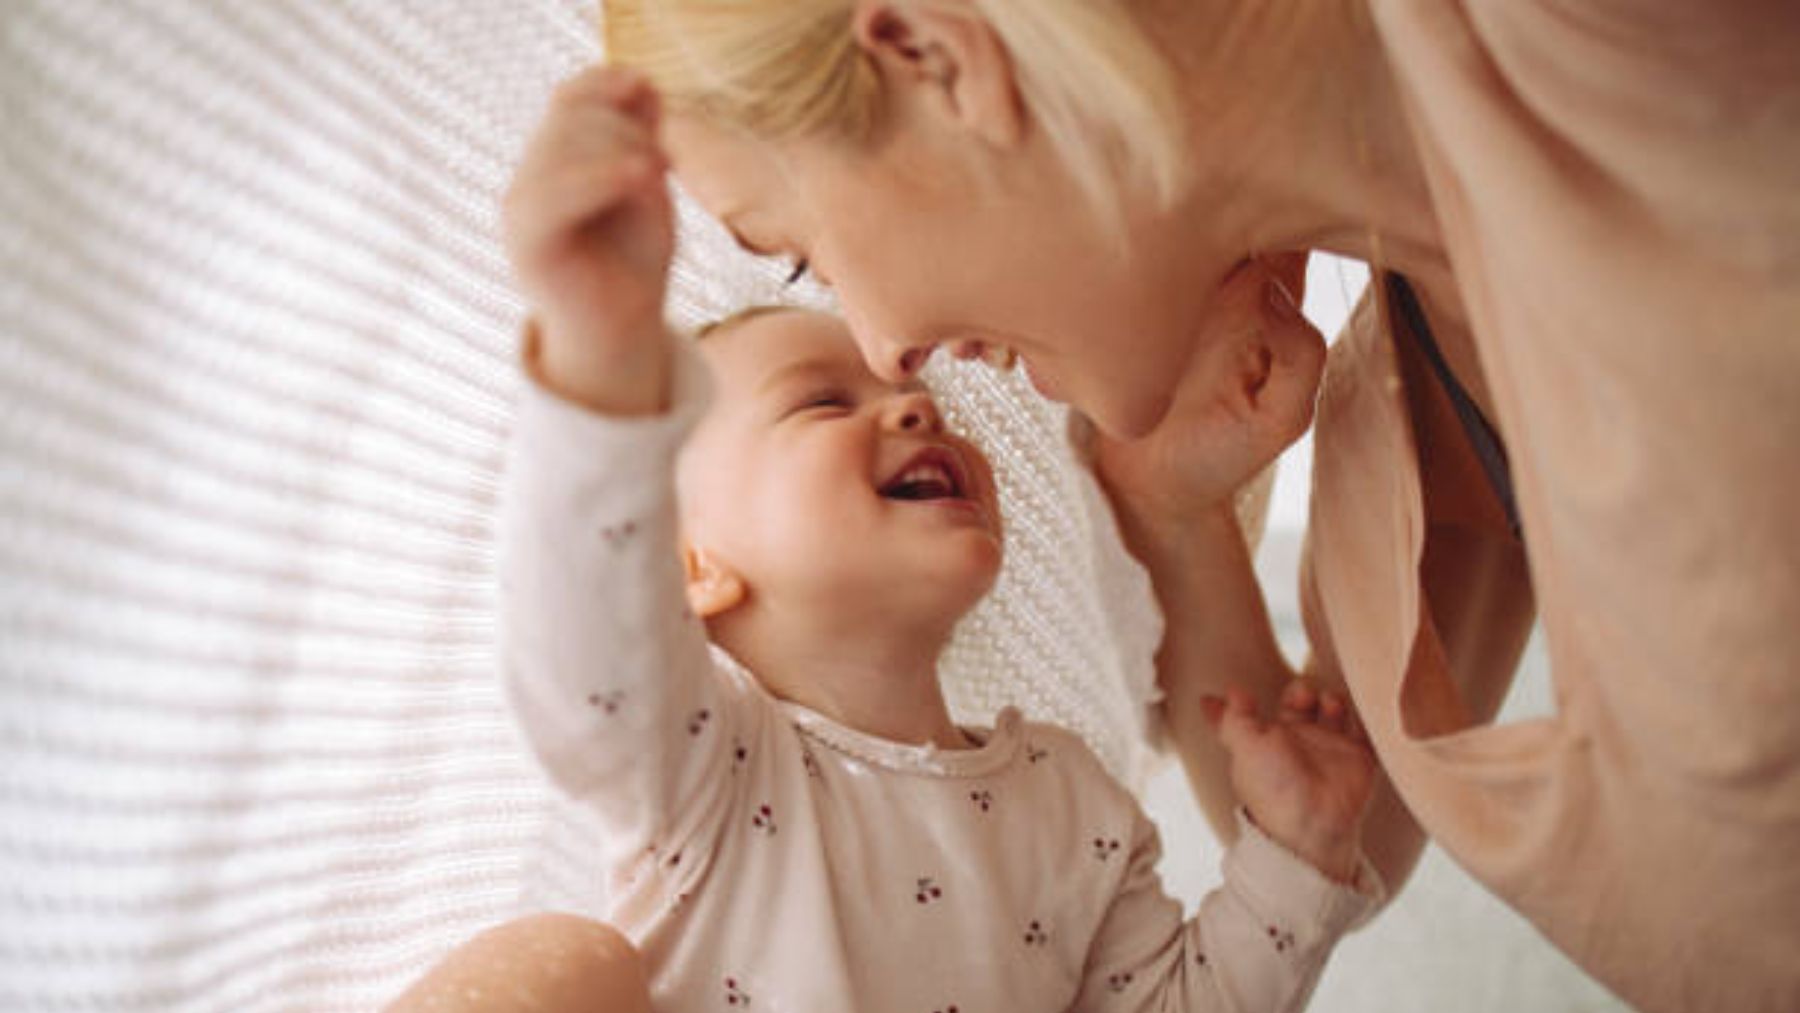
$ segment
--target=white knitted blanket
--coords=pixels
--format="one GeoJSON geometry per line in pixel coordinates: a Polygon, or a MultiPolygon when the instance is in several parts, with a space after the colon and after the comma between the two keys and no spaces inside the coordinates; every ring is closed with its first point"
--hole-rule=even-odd
{"type": "MultiPolygon", "coordinates": [[[[513,356],[520,309],[494,238],[497,196],[552,84],[596,56],[593,3],[558,0],[7,0],[0,8],[0,806],[0,1010],[364,1010],[378,1005],[456,941],[526,905],[594,908],[597,881],[579,820],[557,813],[521,751],[495,685],[491,518],[517,376],[513,356]]],[[[964,625],[945,677],[960,717],[978,722],[1005,703],[1075,728],[1129,781],[1144,770],[1143,713],[1159,619],[1090,482],[1065,453],[1058,416],[1010,377],[945,364],[934,368],[954,420],[994,454],[1009,514],[1009,561],[998,593],[964,625]]],[[[687,207],[675,288],[676,317],[689,324],[774,293],[776,267],[751,262],[687,207]]]]}

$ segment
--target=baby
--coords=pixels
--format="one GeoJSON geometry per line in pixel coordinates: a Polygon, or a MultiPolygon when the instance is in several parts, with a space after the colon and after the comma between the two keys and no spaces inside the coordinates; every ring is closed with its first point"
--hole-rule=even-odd
{"type": "Polygon", "coordinates": [[[1245,812],[1219,888],[1189,921],[1159,886],[1157,832],[1076,735],[1004,710],[990,728],[954,724],[937,681],[937,660],[959,619],[987,593],[1002,563],[1002,524],[994,484],[980,451],[946,429],[926,389],[876,378],[837,317],[792,309],[753,310],[710,328],[693,348],[667,336],[660,310],[672,241],[651,95],[629,78],[603,71],[562,90],[521,170],[508,205],[510,249],[535,312],[502,519],[504,667],[508,693],[531,746],[558,787],[599,815],[616,934],[566,916],[532,920],[480,939],[415,988],[395,1008],[499,1008],[468,998],[472,982],[502,982],[518,1008],[835,1011],[1290,1010],[1302,1007],[1335,940],[1377,903],[1378,888],[1356,845],[1373,760],[1344,725],[1342,702],[1294,692],[1280,721],[1264,724],[1244,693],[1214,707],[1245,812]],[[1297,813],[1295,797],[1350,800],[1297,813]]]}

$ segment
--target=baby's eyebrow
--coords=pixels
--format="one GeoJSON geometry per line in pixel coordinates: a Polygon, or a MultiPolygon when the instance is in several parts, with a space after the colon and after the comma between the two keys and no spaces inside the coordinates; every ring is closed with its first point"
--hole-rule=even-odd
{"type": "Polygon", "coordinates": [[[835,371],[828,365],[816,362],[803,361],[782,367],[765,379],[758,389],[758,394],[765,394],[777,388],[784,386],[795,377],[809,377],[815,375],[822,379],[835,378],[835,371]]]}

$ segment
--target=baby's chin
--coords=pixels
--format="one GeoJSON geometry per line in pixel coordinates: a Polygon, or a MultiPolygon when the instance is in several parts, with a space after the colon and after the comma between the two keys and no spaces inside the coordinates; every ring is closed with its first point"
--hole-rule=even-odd
{"type": "Polygon", "coordinates": [[[963,567],[943,580],[947,597],[954,596],[955,605],[964,614],[977,606],[995,587],[1002,567],[1003,553],[999,536],[991,534],[978,535],[970,532],[967,554],[963,567]]]}

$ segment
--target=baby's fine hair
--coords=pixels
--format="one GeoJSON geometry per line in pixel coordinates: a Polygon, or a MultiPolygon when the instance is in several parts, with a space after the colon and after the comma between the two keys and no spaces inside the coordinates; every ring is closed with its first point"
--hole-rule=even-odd
{"type": "Polygon", "coordinates": [[[804,308],[790,305],[776,304],[754,304],[735,311],[725,316],[703,324],[695,330],[693,337],[696,342],[705,340],[737,327],[752,320],[784,312],[805,312],[804,308]]]}

